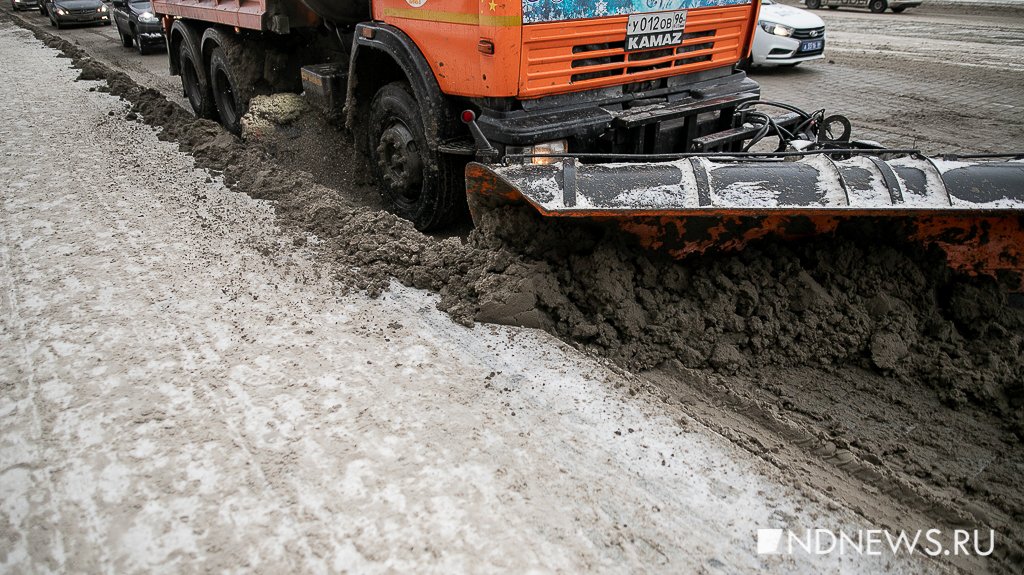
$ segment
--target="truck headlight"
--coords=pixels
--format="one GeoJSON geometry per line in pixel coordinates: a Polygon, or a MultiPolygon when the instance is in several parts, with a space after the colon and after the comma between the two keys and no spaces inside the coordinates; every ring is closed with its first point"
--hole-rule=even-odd
{"type": "Polygon", "coordinates": [[[526,146],[506,146],[506,152],[508,155],[525,156],[516,160],[516,163],[542,165],[547,165],[559,163],[562,159],[561,157],[548,157],[548,155],[568,154],[568,140],[557,140],[526,146]],[[529,157],[534,155],[540,155],[543,157],[529,157]]]}
{"type": "Polygon", "coordinates": [[[771,34],[781,36],[788,37],[792,35],[795,29],[771,22],[762,21],[758,23],[765,31],[771,34]]]}
{"type": "MultiPolygon", "coordinates": [[[[527,147],[524,153],[529,154],[564,154],[568,152],[568,144],[567,140],[558,140],[536,144],[531,147],[527,147]]],[[[530,158],[531,164],[548,165],[557,163],[562,159],[557,157],[535,157],[530,158]]]]}

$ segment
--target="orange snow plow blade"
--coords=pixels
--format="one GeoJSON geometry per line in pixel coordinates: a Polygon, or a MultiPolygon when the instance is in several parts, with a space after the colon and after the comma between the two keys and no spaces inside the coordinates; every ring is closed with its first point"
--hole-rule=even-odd
{"type": "Polygon", "coordinates": [[[470,162],[466,170],[468,201],[475,221],[489,208],[510,204],[527,204],[544,217],[580,218],[609,223],[635,237],[642,246],[679,259],[709,250],[739,250],[752,241],[772,236],[791,239],[835,232],[844,221],[865,217],[886,219],[911,240],[944,250],[950,267],[960,272],[1004,277],[1019,290],[1024,286],[1024,161],[960,162],[909,156],[886,160],[874,156],[854,155],[839,160],[818,153],[788,161],[753,161],[747,158],[689,157],[667,162],[584,164],[571,157],[559,158],[557,163],[498,166],[470,162]]]}

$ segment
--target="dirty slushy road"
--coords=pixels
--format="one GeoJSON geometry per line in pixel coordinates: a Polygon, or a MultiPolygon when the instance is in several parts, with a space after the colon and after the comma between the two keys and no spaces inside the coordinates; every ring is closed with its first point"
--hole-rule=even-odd
{"type": "Polygon", "coordinates": [[[263,572],[545,570],[669,568],[691,570],[710,563],[745,572],[769,565],[753,554],[753,530],[781,515],[808,525],[854,523],[850,510],[826,510],[778,480],[772,468],[681,413],[627,395],[622,377],[541,333],[480,325],[469,331],[435,310],[429,294],[398,288],[377,301],[361,296],[339,297],[300,251],[267,259],[286,238],[274,227],[272,207],[224,188],[144,125],[123,120],[123,103],[73,80],[78,73],[26,32],[5,24],[0,31],[4,99],[2,241],[3,355],[4,566],[15,571],[127,572],[256,569],[263,572]],[[62,170],[48,171],[48,158],[61,158],[62,170]],[[47,77],[47,91],[34,90],[39,76],[47,77]]]}
{"type": "MultiPolygon", "coordinates": [[[[2,209],[4,431],[2,438],[6,567],[34,571],[164,571],[242,569],[306,571],[461,570],[785,572],[1003,570],[1019,564],[1022,456],[1011,404],[1002,416],[968,401],[953,402],[921,382],[856,367],[772,365],[755,375],[713,373],[666,363],[631,374],[536,331],[481,325],[465,329],[435,310],[436,296],[396,285],[379,300],[338,292],[335,264],[325,262],[316,238],[276,222],[273,206],[230,190],[142,124],[125,120],[124,104],[92,88],[30,35],[7,25],[2,30],[4,91],[2,209]],[[788,558],[755,555],[756,528],[995,528],[1003,538],[997,558],[847,557],[788,558]]],[[[121,51],[107,28],[60,31],[98,58],[180,102],[176,80],[163,76],[164,59],[121,51]]],[[[769,98],[793,100],[767,91],[787,77],[808,86],[828,78],[856,83],[856,64],[837,58],[837,64],[758,74],[769,98]]],[[[948,150],[943,133],[926,119],[886,129],[895,136],[911,134],[948,150]]],[[[1014,126],[992,121],[979,128],[993,143],[1014,126]]],[[[946,90],[942,105],[955,109],[956,90],[946,90]]],[[[1010,94],[1022,84],[1001,78],[1010,94]]]]}

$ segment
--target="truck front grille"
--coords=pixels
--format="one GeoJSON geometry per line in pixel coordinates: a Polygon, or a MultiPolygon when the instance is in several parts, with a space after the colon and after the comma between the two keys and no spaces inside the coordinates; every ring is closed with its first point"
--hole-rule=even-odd
{"type": "Polygon", "coordinates": [[[600,67],[594,71],[589,71],[572,74],[570,79],[573,84],[586,80],[616,76],[630,76],[634,74],[712,60],[711,52],[714,48],[714,40],[697,43],[689,43],[696,38],[714,38],[714,30],[701,32],[688,32],[683,35],[684,42],[682,46],[629,53],[624,52],[624,42],[582,45],[573,47],[573,53],[584,55],[578,59],[573,60],[571,65],[574,70],[600,67]],[[614,54],[593,58],[585,57],[589,52],[600,52],[604,53],[615,52],[614,54]],[[688,55],[692,52],[701,52],[701,55],[688,55]],[[680,56],[674,60],[670,57],[674,55],[680,56]]]}
{"type": "Polygon", "coordinates": [[[522,77],[519,96],[530,97],[641,81],[732,64],[740,58],[745,34],[749,25],[751,5],[733,7],[693,10],[689,12],[682,45],[628,53],[624,49],[627,18],[621,17],[528,25],[523,27],[522,77]]]}

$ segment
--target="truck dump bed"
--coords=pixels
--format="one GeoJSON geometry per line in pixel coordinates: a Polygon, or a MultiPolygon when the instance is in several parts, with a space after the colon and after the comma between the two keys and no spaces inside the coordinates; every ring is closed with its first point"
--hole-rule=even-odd
{"type": "Polygon", "coordinates": [[[246,29],[261,30],[265,29],[265,21],[264,17],[268,12],[268,0],[152,0],[153,10],[158,14],[222,24],[246,29]]]}
{"type": "Polygon", "coordinates": [[[321,17],[339,24],[353,24],[370,19],[370,0],[156,0],[152,1],[155,13],[254,30],[278,30],[271,20],[275,17],[286,17],[291,27],[315,24],[321,17]]]}

